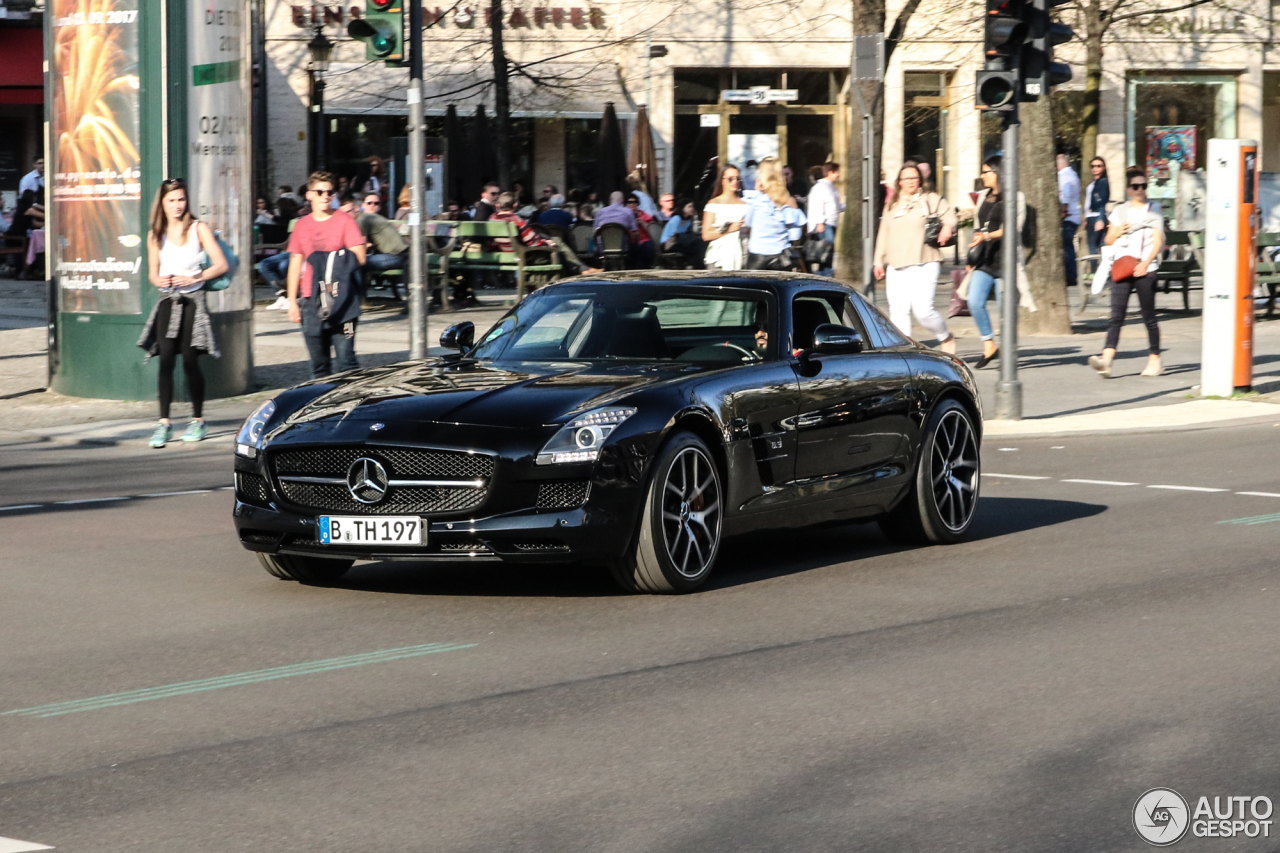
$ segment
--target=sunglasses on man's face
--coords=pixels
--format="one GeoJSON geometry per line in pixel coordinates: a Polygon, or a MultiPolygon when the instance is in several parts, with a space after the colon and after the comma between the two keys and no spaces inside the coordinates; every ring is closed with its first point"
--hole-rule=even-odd
{"type": "Polygon", "coordinates": [[[1128,185],[1130,189],[1141,190],[1146,188],[1148,184],[1144,181],[1145,182],[1132,182],[1128,185]]]}
{"type": "Polygon", "coordinates": [[[364,204],[366,206],[380,206],[382,202],[378,201],[369,200],[371,201],[365,201],[364,204]]]}
{"type": "Polygon", "coordinates": [[[335,193],[335,189],[316,189],[311,191],[319,196],[332,197],[335,193]]]}

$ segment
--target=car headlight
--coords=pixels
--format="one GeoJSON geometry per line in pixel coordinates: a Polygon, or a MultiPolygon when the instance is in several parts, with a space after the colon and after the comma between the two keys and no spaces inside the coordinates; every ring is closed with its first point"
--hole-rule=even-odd
{"type": "Polygon", "coordinates": [[[537,455],[536,461],[539,465],[593,461],[599,457],[600,450],[606,439],[622,422],[636,413],[637,409],[633,407],[608,407],[589,412],[576,418],[561,428],[537,455]]]}
{"type": "Polygon", "coordinates": [[[245,421],[236,438],[236,454],[244,457],[255,458],[261,448],[264,430],[266,424],[276,411],[276,404],[274,400],[269,400],[256,409],[245,421]]]}

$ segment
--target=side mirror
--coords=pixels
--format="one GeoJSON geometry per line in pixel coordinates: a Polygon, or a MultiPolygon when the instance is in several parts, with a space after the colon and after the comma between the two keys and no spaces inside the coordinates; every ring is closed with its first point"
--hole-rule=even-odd
{"type": "Polygon", "coordinates": [[[831,324],[821,324],[814,330],[814,342],[809,352],[815,354],[843,354],[858,353],[862,351],[864,344],[862,336],[855,329],[831,324]]]}
{"type": "Polygon", "coordinates": [[[447,327],[441,334],[440,341],[440,346],[447,349],[466,350],[472,347],[474,340],[474,323],[470,321],[465,321],[447,327]]]}

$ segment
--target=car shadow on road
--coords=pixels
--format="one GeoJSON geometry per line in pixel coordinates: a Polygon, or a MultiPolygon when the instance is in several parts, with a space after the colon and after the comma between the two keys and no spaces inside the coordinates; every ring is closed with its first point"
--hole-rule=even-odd
{"type": "MultiPolygon", "coordinates": [[[[890,542],[875,523],[834,526],[804,530],[749,533],[727,541],[722,550],[718,568],[704,589],[726,588],[902,551],[920,550],[920,546],[902,546],[890,542]]],[[[965,543],[981,542],[1098,515],[1108,509],[1107,505],[1052,499],[997,497],[982,497],[977,515],[963,542],[956,546],[939,546],[963,548],[965,543]]]]}
{"type": "MultiPolygon", "coordinates": [[[[516,565],[489,562],[411,563],[390,561],[359,564],[333,586],[351,590],[404,595],[541,597],[587,598],[623,595],[603,568],[577,565],[539,564],[516,565]]],[[[846,524],[800,530],[751,532],[724,541],[716,570],[702,591],[723,589],[915,548],[890,543],[875,524],[846,524]]],[[[1098,515],[1109,508],[1105,505],[1063,500],[1003,497],[984,497],[965,541],[974,542],[994,539],[1098,515]]]]}

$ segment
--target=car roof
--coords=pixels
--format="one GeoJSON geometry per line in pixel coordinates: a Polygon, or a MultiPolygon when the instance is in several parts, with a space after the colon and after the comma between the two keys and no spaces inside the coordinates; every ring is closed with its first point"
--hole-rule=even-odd
{"type": "Polygon", "coordinates": [[[771,271],[730,271],[662,270],[636,270],[621,272],[590,274],[559,280],[555,285],[569,285],[594,283],[697,284],[777,291],[784,288],[810,284],[852,289],[838,281],[809,274],[771,271]]]}

